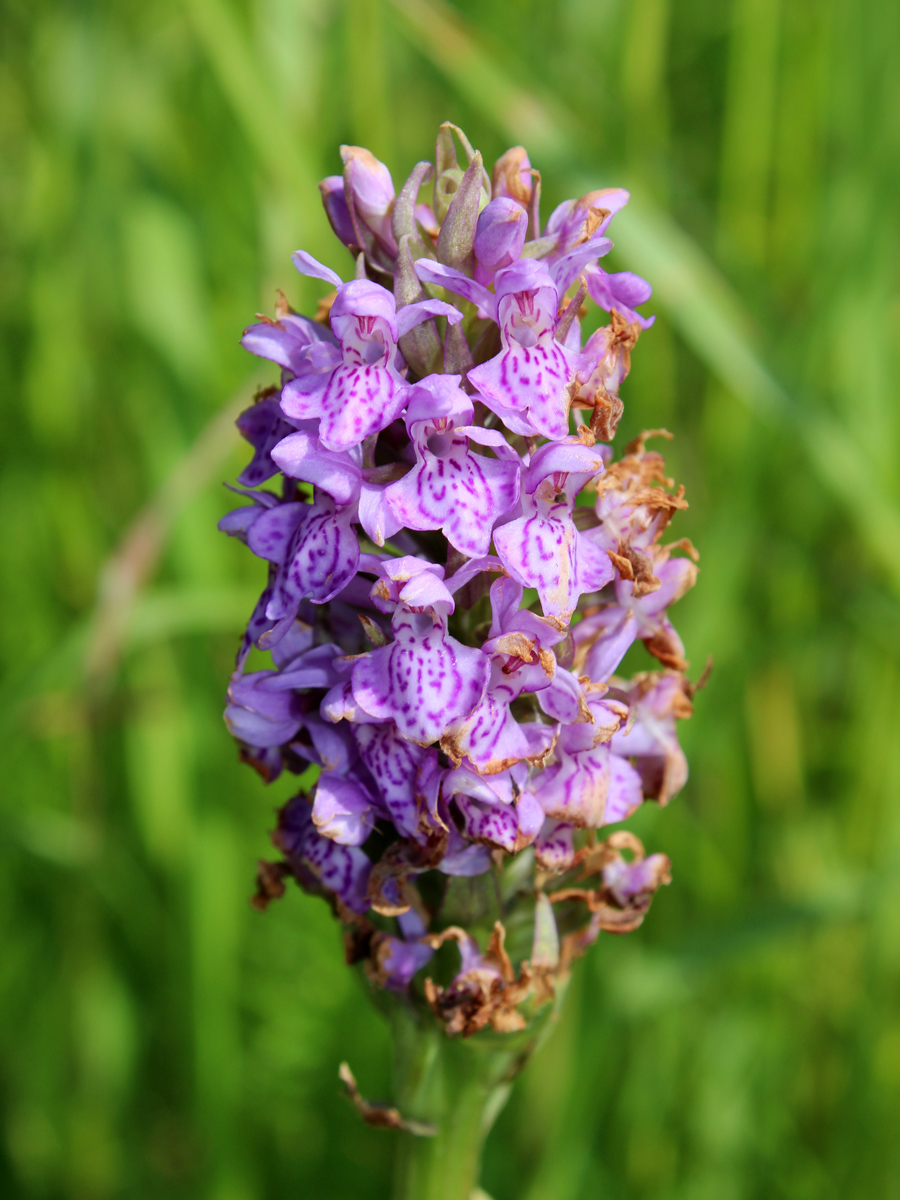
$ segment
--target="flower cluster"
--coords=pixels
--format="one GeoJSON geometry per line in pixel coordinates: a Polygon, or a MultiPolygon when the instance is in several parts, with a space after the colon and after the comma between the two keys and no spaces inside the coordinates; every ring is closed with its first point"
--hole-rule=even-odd
{"type": "Polygon", "coordinates": [[[451,1033],[522,1027],[524,1006],[547,999],[570,961],[604,930],[624,932],[639,924],[655,890],[669,879],[669,861],[621,829],[598,841],[595,831],[626,820],[646,799],[665,804],[687,779],[675,723],[692,711],[684,650],[667,610],[696,580],[690,543],[660,541],[674,513],[687,505],[642,435],[614,462],[610,443],[623,408],[618,395],[639,333],[653,322],[636,311],[651,288],[634,274],[605,272],[609,222],[629,198],[623,189],[599,190],[563,204],[540,226],[540,178],[521,147],[504,153],[490,176],[461,131],[447,124],[439,132],[435,164],[420,162],[397,195],[388,168],[360,147],[342,147],[344,171],[320,184],[329,223],[356,263],[349,282],[301,250],[292,257],[297,271],[324,284],[319,313],[311,320],[281,302],[243,333],[244,348],[280,366],[280,386],[265,389],[237,423],[255,453],[238,481],[247,501],[219,523],[268,564],[268,578],[239,650],[224,716],[244,758],[269,782],[286,770],[316,781],[282,808],[273,838],[283,860],[261,865],[258,903],[281,893],[287,875],[328,899],[346,927],[350,959],[364,960],[375,984],[423,996],[451,1033]],[[627,680],[616,675],[625,653],[640,639],[660,667],[627,680]],[[589,295],[610,320],[584,340],[581,326],[589,295]],[[431,960],[451,941],[459,947],[459,969],[431,960]],[[271,666],[248,670],[253,650],[268,652],[271,666]]]}

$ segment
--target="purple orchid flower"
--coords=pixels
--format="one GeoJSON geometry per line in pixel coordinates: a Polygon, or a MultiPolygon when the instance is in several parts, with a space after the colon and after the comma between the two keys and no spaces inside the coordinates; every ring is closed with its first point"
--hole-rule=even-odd
{"type": "Polygon", "coordinates": [[[496,775],[525,760],[541,760],[554,733],[536,722],[518,723],[509,706],[526,692],[537,693],[540,706],[555,710],[561,703],[568,708],[567,673],[558,668],[551,647],[559,643],[564,636],[555,626],[535,614],[519,609],[523,593],[521,585],[508,578],[500,578],[491,586],[492,624],[482,651],[490,660],[491,672],[483,698],[467,717],[451,726],[442,738],[441,747],[457,765],[465,760],[482,775],[496,775]]]}
{"type": "Polygon", "coordinates": [[[397,606],[392,619],[393,643],[370,652],[354,665],[352,677],[353,700],[372,717],[393,719],[401,736],[425,746],[438,741],[453,722],[466,716],[480,702],[489,678],[489,661],[480,651],[463,645],[447,634],[447,616],[455,609],[453,598],[431,564],[405,558],[384,565],[385,577],[373,587],[373,600],[397,606]],[[397,600],[381,598],[390,594],[392,584],[397,591],[397,600]],[[397,575],[408,572],[406,579],[399,579],[397,575]]]}
{"type": "Polygon", "coordinates": [[[661,884],[669,883],[670,877],[670,862],[667,856],[662,854],[654,854],[647,857],[640,857],[628,862],[621,855],[617,855],[602,868],[603,883],[617,902],[624,907],[637,898],[655,892],[661,884]]]}
{"type": "Polygon", "coordinates": [[[574,440],[545,446],[538,450],[524,473],[521,497],[523,515],[495,529],[494,542],[499,556],[505,567],[517,582],[537,589],[545,615],[567,624],[582,592],[600,591],[613,577],[614,571],[607,555],[576,527],[572,517],[574,497],[583,485],[603,469],[602,451],[574,440]]]}
{"type": "Polygon", "coordinates": [[[464,765],[447,773],[442,783],[443,794],[458,813],[462,821],[461,834],[472,842],[514,853],[532,843],[540,831],[544,821],[544,813],[535,797],[522,790],[527,770],[511,771],[493,775],[488,780],[464,765]]]}
{"type": "Polygon", "coordinates": [[[461,376],[435,375],[427,377],[410,390],[406,422],[416,453],[416,466],[405,476],[385,489],[384,501],[396,526],[420,530],[441,529],[450,543],[461,553],[474,558],[488,554],[494,522],[515,507],[518,499],[520,460],[500,432],[472,426],[473,404],[459,386],[461,376]],[[492,458],[472,452],[471,442],[492,448],[499,456],[492,458]]]}
{"type": "Polygon", "coordinates": [[[319,418],[318,435],[324,449],[335,451],[346,450],[388,426],[403,410],[408,389],[399,369],[397,342],[404,334],[429,317],[442,314],[452,325],[463,318],[453,306],[433,299],[407,305],[397,311],[393,294],[380,285],[363,279],[344,284],[334,272],[300,250],[292,258],[299,272],[327,281],[338,289],[330,314],[331,325],[340,347],[319,372],[304,374],[284,385],[281,407],[287,416],[298,420],[319,418]]]}
{"type": "Polygon", "coordinates": [[[580,828],[595,828],[626,819],[644,800],[640,776],[627,760],[611,750],[609,743],[627,716],[627,708],[620,701],[590,698],[588,703],[591,719],[590,723],[574,724],[563,727],[554,751],[557,761],[546,769],[530,786],[547,816],[580,828]]]}
{"type": "Polygon", "coordinates": [[[303,795],[292,798],[279,815],[279,823],[274,839],[302,883],[309,879],[333,892],[352,912],[363,913],[369,908],[367,889],[372,863],[359,847],[341,845],[330,838],[322,836],[316,829],[310,804],[303,795]]]}
{"type": "Polygon", "coordinates": [[[586,253],[589,259],[594,247],[580,248],[552,269],[533,259],[525,259],[496,273],[494,293],[454,269],[421,258],[414,266],[421,280],[447,288],[475,303],[480,316],[498,321],[503,349],[495,357],[468,372],[468,380],[510,431],[527,436],[541,435],[553,439],[565,438],[569,430],[569,409],[578,385],[578,370],[585,370],[580,357],[556,340],[560,294],[567,286],[568,275],[586,253]],[[561,273],[558,281],[553,272],[561,273]]]}

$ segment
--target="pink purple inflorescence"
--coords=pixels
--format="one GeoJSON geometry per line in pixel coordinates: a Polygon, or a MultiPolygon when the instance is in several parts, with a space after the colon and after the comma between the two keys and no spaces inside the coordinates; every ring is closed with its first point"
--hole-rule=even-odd
{"type": "Polygon", "coordinates": [[[650,297],[650,285],[629,272],[610,274],[599,263],[612,245],[606,231],[629,193],[607,188],[564,203],[540,226],[540,179],[521,147],[503,154],[490,177],[461,131],[445,124],[438,135],[435,165],[420,162],[397,195],[389,171],[364,148],[342,147],[344,171],[320,184],[327,219],[356,264],[350,282],[300,250],[294,267],[324,284],[319,313],[311,320],[281,302],[244,332],[243,347],[281,367],[280,386],[265,389],[237,423],[255,453],[236,488],[249,500],[219,523],[268,564],[268,578],[237,655],[225,717],[244,757],[269,782],[287,771],[315,781],[282,808],[273,839],[283,859],[260,865],[258,904],[282,893],[286,876],[328,899],[346,927],[349,959],[364,960],[375,984],[423,998],[452,1033],[521,1028],[529,1006],[550,998],[572,960],[604,930],[623,933],[639,925],[655,890],[669,879],[669,862],[620,829],[600,840],[595,832],[626,820],[646,799],[665,804],[688,777],[675,723],[692,712],[684,649],[667,610],[696,581],[695,553],[688,542],[660,543],[673,513],[687,506],[643,434],[614,459],[610,444],[623,408],[618,395],[638,334],[653,322],[634,310],[650,297]],[[626,679],[616,674],[627,650],[640,639],[660,667],[626,679]],[[583,342],[581,327],[588,295],[610,318],[583,342]],[[267,651],[271,665],[247,670],[252,650],[267,651]]]}

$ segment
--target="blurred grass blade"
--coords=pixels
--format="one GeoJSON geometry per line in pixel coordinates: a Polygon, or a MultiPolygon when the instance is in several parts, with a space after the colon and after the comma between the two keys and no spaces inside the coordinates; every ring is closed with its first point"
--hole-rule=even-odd
{"type": "Polygon", "coordinates": [[[302,130],[290,128],[262,66],[260,56],[254,53],[246,31],[241,29],[233,9],[226,0],[188,0],[187,6],[198,37],[209,59],[220,85],[237,115],[246,137],[255,150],[261,163],[271,176],[287,183],[293,194],[293,202],[304,214],[312,211],[317,203],[317,178],[312,165],[312,153],[303,141],[302,130]]]}
{"type": "Polygon", "coordinates": [[[213,419],[173,470],[160,489],[135,519],[101,574],[100,587],[85,659],[85,676],[90,690],[103,686],[114,668],[137,595],[152,574],[164,549],[173,524],[179,513],[209,482],[233,450],[236,440],[234,420],[248,403],[252,387],[245,387],[213,419]]]}

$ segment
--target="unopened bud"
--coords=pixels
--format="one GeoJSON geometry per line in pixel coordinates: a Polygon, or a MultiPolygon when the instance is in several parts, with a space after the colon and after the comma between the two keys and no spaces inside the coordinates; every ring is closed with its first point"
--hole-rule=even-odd
{"type": "Polygon", "coordinates": [[[391,227],[391,219],[395,197],[395,192],[390,170],[365,148],[343,145],[341,149],[341,156],[344,163],[344,183],[345,195],[355,214],[358,222],[365,226],[378,240],[385,249],[395,252],[396,248],[391,227]]]}
{"type": "Polygon", "coordinates": [[[528,219],[526,211],[512,199],[500,196],[485,207],[478,218],[474,242],[474,249],[476,260],[476,280],[485,284],[489,283],[497,271],[518,261],[526,238],[528,219]]]}

